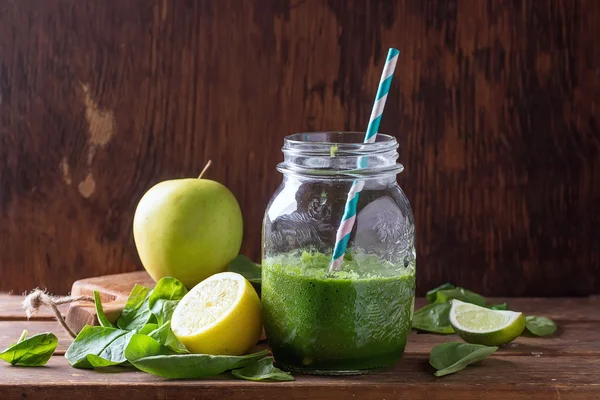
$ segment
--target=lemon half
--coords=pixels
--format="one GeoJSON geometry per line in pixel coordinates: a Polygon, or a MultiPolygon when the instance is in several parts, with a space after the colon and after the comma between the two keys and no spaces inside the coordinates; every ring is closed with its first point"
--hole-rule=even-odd
{"type": "Polygon", "coordinates": [[[248,352],[258,341],[262,332],[262,320],[260,300],[254,288],[242,275],[231,272],[224,272],[213,275],[198,284],[184,296],[177,306],[173,314],[171,322],[171,328],[176,337],[181,341],[190,352],[200,354],[225,355],[242,355],[248,352]]]}

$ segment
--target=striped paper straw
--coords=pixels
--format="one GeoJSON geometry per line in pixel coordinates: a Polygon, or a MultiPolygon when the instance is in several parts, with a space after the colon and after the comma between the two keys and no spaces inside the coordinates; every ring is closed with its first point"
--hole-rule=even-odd
{"type": "MultiPolygon", "coordinates": [[[[364,180],[355,180],[352,185],[348,195],[343,217],[337,232],[335,245],[329,271],[336,271],[340,269],[347,246],[356,218],[357,205],[360,193],[364,186],[364,180]]],[[[386,60],[367,129],[363,143],[373,143],[375,142],[385,104],[391,84],[399,53],[398,49],[390,48],[386,60]]],[[[359,168],[367,168],[367,159],[364,157],[360,157],[358,162],[359,168]]]]}

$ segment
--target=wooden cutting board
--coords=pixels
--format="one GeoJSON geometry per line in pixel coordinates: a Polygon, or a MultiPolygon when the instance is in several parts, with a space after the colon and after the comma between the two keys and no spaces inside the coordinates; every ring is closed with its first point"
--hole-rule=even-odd
{"type": "MultiPolygon", "coordinates": [[[[85,295],[92,296],[94,291],[98,291],[100,295],[105,313],[111,322],[115,322],[126,302],[128,295],[135,284],[142,285],[152,289],[155,285],[154,280],[148,275],[146,271],[137,271],[135,272],[95,277],[79,280],[73,284],[71,292],[73,296],[85,295]]],[[[77,333],[86,325],[98,325],[94,303],[81,301],[72,303],[67,311],[66,320],[67,324],[73,331],[77,333]]]]}

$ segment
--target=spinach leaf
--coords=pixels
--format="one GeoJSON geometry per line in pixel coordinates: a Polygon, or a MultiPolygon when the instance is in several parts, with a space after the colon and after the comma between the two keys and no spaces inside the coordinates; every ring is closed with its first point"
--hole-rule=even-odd
{"type": "Polygon", "coordinates": [[[86,359],[86,366],[73,366],[76,368],[98,368],[109,367],[122,364],[127,361],[123,361],[119,362],[104,358],[100,356],[93,354],[87,354],[86,359]],[[89,367],[87,364],[89,362],[89,367]]]}
{"type": "Polygon", "coordinates": [[[273,357],[266,357],[244,367],[244,368],[232,370],[232,375],[240,379],[252,381],[263,381],[267,380],[280,381],[293,381],[294,379],[289,372],[283,371],[273,365],[273,357]]]}
{"type": "Polygon", "coordinates": [[[188,292],[184,285],[177,279],[170,277],[164,277],[158,281],[148,298],[148,307],[150,311],[156,319],[159,326],[170,320],[177,304],[188,292]]]}
{"type": "Polygon", "coordinates": [[[115,327],[107,318],[102,306],[99,293],[98,291],[94,291],[94,298],[97,317],[99,322],[101,326],[106,327],[110,327],[114,328],[115,327]]]}
{"type": "Polygon", "coordinates": [[[455,299],[485,307],[486,301],[485,297],[464,288],[457,287],[450,283],[446,283],[427,292],[426,295],[427,299],[430,304],[435,303],[443,303],[448,302],[453,299],[455,299]]]}
{"type": "Polygon", "coordinates": [[[468,365],[475,363],[484,359],[496,351],[498,347],[492,346],[488,346],[455,342],[449,342],[438,345],[431,350],[429,363],[436,369],[435,376],[439,377],[457,372],[463,369],[468,365]]]}
{"type": "Polygon", "coordinates": [[[138,333],[147,335],[158,328],[159,328],[158,324],[154,323],[149,323],[145,325],[140,329],[136,332],[138,333]]]}
{"type": "Polygon", "coordinates": [[[125,306],[117,322],[118,328],[125,330],[138,330],[148,323],[152,321],[152,314],[148,306],[148,298],[150,294],[150,290],[148,288],[136,284],[132,290],[125,306]]]}
{"type": "Polygon", "coordinates": [[[267,350],[243,356],[226,356],[199,354],[175,354],[170,348],[162,345],[154,339],[146,335],[134,334],[125,350],[125,355],[128,361],[137,368],[148,373],[167,378],[203,378],[220,374],[228,370],[242,368],[264,357],[268,354],[267,350]]]}
{"type": "Polygon", "coordinates": [[[152,309],[158,300],[181,300],[188,292],[184,285],[180,281],[175,278],[169,277],[164,277],[158,281],[155,287],[152,291],[150,295],[148,300],[150,309],[151,307],[152,309]]]}
{"type": "Polygon", "coordinates": [[[418,310],[414,314],[411,328],[429,332],[445,334],[451,334],[455,332],[450,322],[450,317],[449,317],[451,306],[449,303],[442,303],[438,304],[430,304],[418,310]]]}
{"type": "Polygon", "coordinates": [[[17,343],[10,346],[0,353],[0,359],[4,360],[12,365],[35,367],[44,366],[54,353],[58,343],[57,337],[52,333],[42,333],[26,338],[27,332],[25,329],[22,334],[17,343]]]}
{"type": "Polygon", "coordinates": [[[243,255],[239,255],[231,261],[228,266],[228,271],[233,272],[239,273],[245,278],[252,283],[261,283],[261,266],[251,261],[250,259],[243,255]]]}
{"type": "Polygon", "coordinates": [[[486,301],[485,297],[473,292],[463,288],[457,287],[452,289],[438,290],[435,294],[435,298],[434,303],[444,303],[448,302],[453,299],[457,299],[464,302],[475,304],[481,306],[486,306],[486,301]]]}
{"type": "Polygon", "coordinates": [[[155,323],[159,326],[170,320],[175,308],[178,303],[188,291],[180,281],[171,277],[165,277],[158,281],[154,289],[150,290],[147,288],[139,285],[135,285],[121,314],[117,321],[117,325],[120,329],[140,331],[149,323],[155,323]]]}
{"type": "Polygon", "coordinates": [[[429,303],[434,303],[436,299],[437,295],[436,294],[437,292],[443,290],[453,289],[456,287],[455,286],[449,283],[445,283],[440,286],[429,291],[426,294],[427,299],[429,303]]]}
{"type": "Polygon", "coordinates": [[[260,265],[253,262],[250,259],[243,255],[239,255],[229,263],[228,268],[228,272],[235,272],[240,274],[250,282],[256,291],[260,298],[261,295],[261,273],[262,269],[260,265]]]}
{"type": "Polygon", "coordinates": [[[488,308],[492,310],[508,310],[508,304],[505,302],[503,303],[491,305],[486,308],[488,308]]]}
{"type": "Polygon", "coordinates": [[[169,348],[175,352],[180,353],[189,353],[185,346],[179,341],[170,328],[170,321],[167,321],[166,323],[149,333],[148,332],[148,336],[160,343],[160,344],[169,348]]]}
{"type": "Polygon", "coordinates": [[[123,352],[134,332],[114,328],[88,325],[83,328],[72,343],[65,354],[65,357],[74,368],[90,368],[103,367],[121,364],[126,361],[123,352]]]}
{"type": "Polygon", "coordinates": [[[551,335],[557,331],[558,327],[555,322],[548,318],[540,316],[526,316],[526,327],[528,331],[537,336],[546,336],[551,335]]]}

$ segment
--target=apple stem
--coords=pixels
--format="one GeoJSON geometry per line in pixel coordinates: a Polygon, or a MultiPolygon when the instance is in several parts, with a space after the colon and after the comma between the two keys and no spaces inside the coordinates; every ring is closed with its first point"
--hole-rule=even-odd
{"type": "Polygon", "coordinates": [[[203,169],[198,177],[198,179],[202,179],[203,176],[210,166],[211,166],[212,162],[213,161],[209,160],[203,169]]]}

